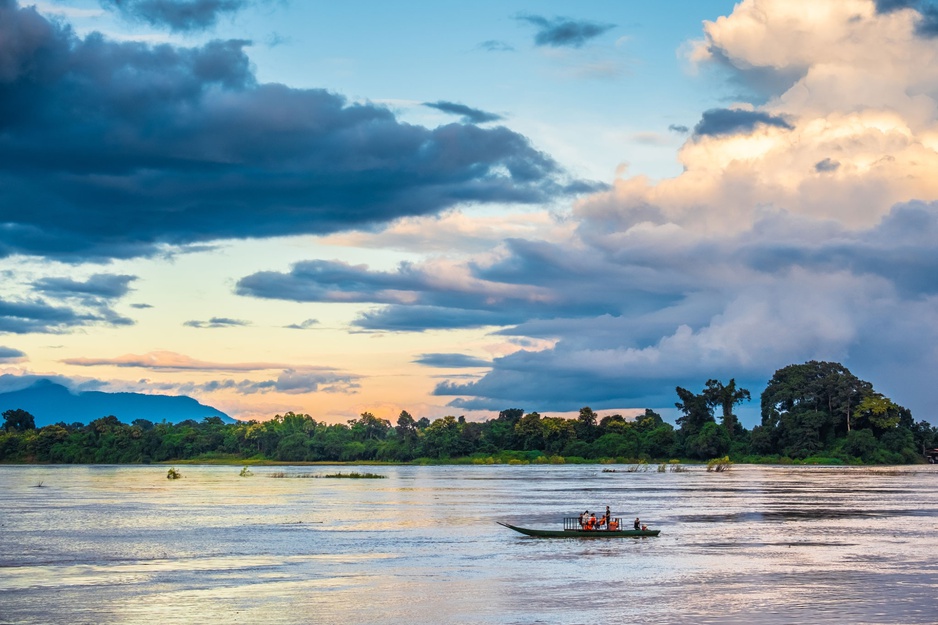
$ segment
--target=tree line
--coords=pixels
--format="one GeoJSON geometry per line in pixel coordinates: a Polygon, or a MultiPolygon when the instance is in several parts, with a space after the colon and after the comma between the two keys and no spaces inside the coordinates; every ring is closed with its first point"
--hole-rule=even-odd
{"type": "Polygon", "coordinates": [[[269,460],[287,462],[438,461],[493,462],[647,462],[673,459],[704,460],[728,455],[735,462],[800,462],[901,464],[923,461],[922,449],[938,446],[938,429],[924,421],[914,422],[911,412],[878,392],[839,363],[813,361],[777,370],[761,397],[761,424],[747,431],[734,412],[736,406],[751,400],[750,392],[731,381],[708,380],[699,394],[677,386],[679,416],[674,427],[651,409],[631,420],[617,414],[601,417],[587,406],[573,419],[546,416],[516,408],[502,410],[496,418],[475,423],[452,415],[431,421],[402,411],[394,423],[366,412],[344,424],[324,424],[305,414],[286,413],[265,421],[226,423],[217,417],[173,423],[136,419],[127,425],[114,416],[105,416],[87,424],[62,422],[36,429],[32,415],[22,409],[6,410],[0,437],[0,462],[105,463],[141,463],[186,460],[269,460]]]}

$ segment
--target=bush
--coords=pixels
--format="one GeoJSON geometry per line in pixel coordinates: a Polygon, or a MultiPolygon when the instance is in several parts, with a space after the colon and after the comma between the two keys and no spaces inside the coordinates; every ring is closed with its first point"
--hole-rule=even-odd
{"type": "Polygon", "coordinates": [[[721,458],[715,458],[708,461],[706,470],[709,472],[721,472],[728,471],[733,464],[727,455],[721,458]]]}

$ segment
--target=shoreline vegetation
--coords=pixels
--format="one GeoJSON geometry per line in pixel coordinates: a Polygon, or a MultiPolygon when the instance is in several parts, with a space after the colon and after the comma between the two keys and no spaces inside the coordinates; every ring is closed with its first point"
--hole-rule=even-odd
{"type": "Polygon", "coordinates": [[[549,416],[516,408],[502,410],[496,418],[480,422],[466,421],[464,417],[446,416],[432,421],[401,412],[395,424],[366,412],[342,425],[319,422],[308,415],[289,412],[266,421],[226,423],[217,417],[171,423],[137,419],[126,424],[111,414],[86,424],[62,422],[36,429],[33,416],[21,409],[5,410],[0,435],[0,464],[173,464],[268,465],[387,464],[427,465],[436,464],[567,464],[628,465],[615,471],[678,472],[689,463],[704,463],[708,471],[723,472],[735,464],[815,465],[891,465],[925,463],[924,449],[938,447],[938,429],[925,421],[915,422],[910,411],[875,391],[872,384],[859,379],[838,363],[812,361],[777,370],[760,399],[762,422],[749,431],[740,424],[732,409],[751,398],[749,392],[731,381],[708,380],[700,394],[677,386],[679,416],[674,427],[651,409],[631,420],[617,414],[601,417],[585,406],[573,420],[549,416]]]}

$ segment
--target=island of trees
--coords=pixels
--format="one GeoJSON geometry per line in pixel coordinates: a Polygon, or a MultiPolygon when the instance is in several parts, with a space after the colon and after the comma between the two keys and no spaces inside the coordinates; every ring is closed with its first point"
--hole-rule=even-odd
{"type": "Polygon", "coordinates": [[[227,424],[217,417],[173,423],[137,419],[127,424],[109,415],[85,424],[63,422],[36,429],[32,415],[21,409],[6,410],[0,437],[0,462],[89,463],[142,463],[192,460],[240,462],[462,462],[485,463],[660,462],[674,459],[703,460],[728,456],[733,462],[855,464],[902,464],[924,462],[923,449],[938,447],[938,429],[924,421],[915,422],[910,411],[890,400],[838,363],[813,361],[778,369],[761,396],[761,424],[749,430],[741,426],[733,409],[752,399],[748,390],[738,387],[735,381],[708,380],[699,394],[678,386],[676,406],[680,411],[676,429],[651,410],[632,420],[616,414],[600,418],[590,407],[583,407],[575,419],[552,417],[514,408],[501,411],[497,418],[475,423],[452,415],[432,421],[401,412],[394,425],[367,412],[343,425],[322,423],[305,414],[286,413],[263,422],[252,421],[227,424]]]}

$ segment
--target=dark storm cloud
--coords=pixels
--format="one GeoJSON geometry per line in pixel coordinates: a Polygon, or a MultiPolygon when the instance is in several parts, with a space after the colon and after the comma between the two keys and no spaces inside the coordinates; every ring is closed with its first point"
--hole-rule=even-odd
{"type": "Polygon", "coordinates": [[[538,30],[535,36],[535,44],[539,46],[566,47],[580,48],[590,40],[601,35],[616,26],[615,25],[558,17],[551,19],[536,15],[520,15],[516,19],[533,24],[538,30]]]}
{"type": "Polygon", "coordinates": [[[840,163],[829,158],[826,158],[815,164],[815,170],[818,172],[829,172],[836,171],[840,167],[840,163]]]}
{"type": "Polygon", "coordinates": [[[0,362],[20,362],[26,359],[26,354],[18,349],[0,346],[0,362]]]}
{"type": "Polygon", "coordinates": [[[80,39],[65,25],[47,20],[32,8],[20,8],[11,0],[0,0],[0,225],[0,256],[15,254],[40,255],[73,262],[153,255],[168,246],[194,245],[225,238],[255,238],[373,227],[403,216],[431,214],[458,204],[494,202],[538,203],[576,189],[550,157],[534,149],[525,137],[503,127],[485,129],[469,124],[452,124],[432,129],[400,123],[388,109],[370,104],[349,104],[343,97],[326,91],[256,83],[242,41],[216,41],[194,48],[110,41],[96,33],[80,39]]]}
{"type": "Polygon", "coordinates": [[[502,120],[502,116],[477,109],[472,108],[462,104],[443,101],[439,101],[434,103],[424,103],[424,106],[436,109],[443,112],[455,115],[460,116],[464,122],[478,124],[495,121],[502,120]]]}
{"type": "MultiPolygon", "coordinates": [[[[497,335],[555,340],[554,347],[522,350],[491,362],[491,371],[472,382],[441,382],[434,391],[436,395],[457,397],[449,405],[462,409],[496,410],[519,404],[538,410],[574,410],[586,403],[595,407],[647,406],[668,408],[674,401],[674,387],[699,388],[707,378],[735,378],[756,395],[778,367],[815,358],[852,361],[898,391],[915,396],[906,378],[921,379],[914,371],[935,360],[927,346],[938,340],[938,325],[934,321],[934,302],[938,296],[938,203],[913,202],[897,206],[874,228],[858,231],[783,214],[765,219],[752,230],[726,238],[702,238],[661,248],[656,237],[646,246],[635,236],[626,245],[604,251],[597,247],[566,253],[566,265],[553,265],[540,285],[552,284],[571,299],[591,299],[619,309],[619,313],[577,319],[545,302],[541,317],[498,330],[497,335]],[[913,367],[886,358],[895,353],[904,354],[913,367]],[[657,300],[639,288],[657,284],[657,300]],[[642,303],[629,310],[622,305],[635,298],[642,303]],[[606,292],[586,285],[603,285],[606,292]]],[[[508,283],[527,274],[525,267],[537,258],[518,246],[510,259],[483,274],[492,281],[499,275],[508,283]]]]}
{"type": "Polygon", "coordinates": [[[184,326],[196,328],[209,328],[213,329],[217,328],[240,327],[250,325],[250,323],[246,321],[235,319],[219,317],[211,317],[208,321],[194,320],[187,321],[183,323],[184,326]]]}
{"type": "MultiPolygon", "coordinates": [[[[604,377],[595,371],[586,371],[563,365],[560,356],[575,356],[561,348],[549,354],[538,352],[521,352],[496,360],[493,371],[478,380],[465,383],[443,382],[436,386],[433,394],[439,396],[463,396],[448,403],[451,407],[467,410],[501,410],[509,406],[522,405],[532,410],[565,411],[577,410],[584,405],[589,405],[595,409],[618,408],[625,406],[673,406],[676,399],[674,386],[683,386],[696,389],[702,382],[692,377],[685,379],[672,375],[650,376],[630,383],[612,376],[604,377]]],[[[744,384],[749,384],[748,380],[737,379],[744,384]]]]}
{"type": "Polygon", "coordinates": [[[114,299],[122,297],[130,291],[130,283],[138,278],[134,275],[96,274],[83,281],[78,281],[68,278],[44,278],[34,282],[32,286],[36,290],[59,297],[92,297],[104,299],[114,299]]]}
{"type": "Polygon", "coordinates": [[[757,111],[753,111],[733,109],[711,109],[704,112],[701,119],[694,128],[694,135],[699,136],[715,136],[751,133],[758,125],[772,126],[790,130],[794,128],[784,118],[757,111]]]}
{"type": "MultiPolygon", "coordinates": [[[[261,272],[244,277],[237,284],[236,291],[239,295],[304,302],[359,303],[382,304],[386,306],[363,314],[352,323],[356,327],[369,330],[420,331],[431,329],[513,325],[525,320],[562,315],[577,317],[617,313],[647,300],[639,298],[622,303],[619,296],[611,297],[605,284],[594,282],[595,273],[606,269],[610,280],[619,269],[606,263],[573,258],[562,247],[547,243],[511,240],[504,243],[513,253],[505,261],[486,267],[471,266],[467,269],[473,283],[441,280],[431,266],[402,263],[395,272],[372,271],[366,266],[319,260],[296,263],[288,273],[261,272]]],[[[644,294],[640,289],[632,295],[644,294]]]]}
{"type": "Polygon", "coordinates": [[[99,0],[104,8],[117,11],[127,18],[144,22],[157,27],[164,27],[177,32],[187,32],[203,30],[215,25],[222,14],[237,12],[247,4],[247,0],[99,0]]]}
{"type": "Polygon", "coordinates": [[[491,365],[491,362],[464,354],[456,353],[430,353],[423,354],[413,361],[415,363],[437,368],[470,368],[487,367],[491,365]]]}
{"type": "Polygon", "coordinates": [[[873,277],[889,281],[903,297],[912,299],[938,295],[938,247],[934,246],[938,238],[938,204],[913,202],[894,207],[876,228],[858,233],[842,232],[822,244],[808,245],[789,240],[776,241],[763,240],[758,244],[742,244],[736,254],[748,266],[768,274],[784,274],[797,267],[815,272],[849,271],[854,274],[873,277]]]}

